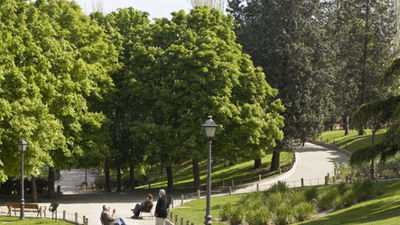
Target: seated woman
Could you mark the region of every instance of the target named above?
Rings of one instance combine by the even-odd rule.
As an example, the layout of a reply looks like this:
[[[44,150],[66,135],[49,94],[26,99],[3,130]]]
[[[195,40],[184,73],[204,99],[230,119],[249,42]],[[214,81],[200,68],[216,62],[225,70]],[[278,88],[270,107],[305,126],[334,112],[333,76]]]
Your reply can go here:
[[[131,218],[136,219],[138,219],[139,216],[141,211],[149,212],[152,209],[153,205],[153,198],[152,194],[147,194],[146,199],[145,201],[140,204],[136,204],[135,208],[131,210],[135,213],[134,214]]]

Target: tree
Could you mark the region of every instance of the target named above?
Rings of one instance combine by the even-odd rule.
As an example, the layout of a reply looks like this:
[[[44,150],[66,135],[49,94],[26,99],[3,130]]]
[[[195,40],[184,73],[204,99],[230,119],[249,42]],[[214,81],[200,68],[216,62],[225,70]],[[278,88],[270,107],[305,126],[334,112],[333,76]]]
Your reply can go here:
[[[225,8],[225,0],[191,0],[191,3],[193,7],[200,6],[208,6],[210,8],[214,8],[220,10],[222,12],[224,12]]]
[[[350,163],[356,165],[376,159],[378,156],[383,161],[399,152],[400,148],[399,137],[400,139],[400,124],[398,119],[400,116],[400,97],[398,94],[398,87],[399,79],[398,79],[400,68],[400,59],[396,59],[391,64],[386,71],[383,81],[389,89],[393,88],[397,90],[397,94],[386,99],[372,102],[365,104],[358,108],[356,112],[353,115],[353,122],[359,126],[364,126],[371,125],[374,130],[379,129],[382,124],[386,124],[390,126],[387,130],[381,143],[362,148],[354,152],[351,157]]]
[[[393,45],[392,42],[395,31],[394,1],[371,1],[333,1],[334,13],[332,17],[333,25],[330,31],[331,38],[337,40],[335,45],[337,50],[336,62],[337,72],[335,86],[339,91],[336,92],[337,117],[343,117],[345,128],[348,128],[347,118],[360,106],[368,102],[386,98],[388,95],[388,90],[382,87],[378,81],[381,79],[384,69],[391,58]],[[360,135],[363,131],[362,127],[359,127]]]
[[[215,120],[221,126],[215,139],[214,150],[215,155],[232,159],[239,157],[246,159],[258,158],[268,149],[272,148],[278,140],[282,139],[283,118],[280,114],[283,108],[279,99],[275,99],[277,92],[266,83],[264,74],[261,69],[253,66],[249,56],[242,53],[241,46],[235,43],[235,35],[232,29],[233,23],[231,17],[225,16],[216,9],[197,7],[188,14],[182,11],[173,14],[172,20],[160,19],[150,26],[142,45],[137,44],[131,58],[134,63],[131,68],[133,78],[129,84],[131,94],[132,104],[139,115],[139,122],[134,123],[132,130],[140,130],[143,138],[150,137],[147,148],[152,153],[151,157],[158,156],[165,164],[167,169],[168,189],[173,187],[172,173],[171,166],[184,160],[192,160],[195,185],[195,189],[199,189],[199,179],[198,162],[206,157],[206,143],[200,126],[208,115],[213,115]]]
[[[261,66],[265,72],[267,82],[273,87],[279,90],[279,97],[287,110],[283,114],[285,118],[285,126],[283,130],[285,135],[284,140],[277,145],[273,152],[271,171],[279,167],[279,156],[281,151],[285,149],[291,149],[295,142],[303,143],[307,140],[316,138],[323,128],[323,124],[332,106],[332,90],[333,78],[329,70],[328,58],[332,54],[329,50],[329,41],[324,32],[325,21],[321,2],[317,0],[307,1],[278,1],[274,0],[262,1],[246,1],[247,5],[239,0],[231,0],[229,4],[228,12],[234,16],[235,22],[235,29],[239,43],[243,45],[244,51],[250,54],[256,66]]]

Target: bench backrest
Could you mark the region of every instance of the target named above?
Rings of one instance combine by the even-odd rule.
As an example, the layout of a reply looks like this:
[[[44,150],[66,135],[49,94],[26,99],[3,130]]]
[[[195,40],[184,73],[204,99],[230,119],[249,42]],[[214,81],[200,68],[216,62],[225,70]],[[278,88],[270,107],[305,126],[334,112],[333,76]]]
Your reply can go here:
[[[24,208],[35,209],[39,209],[39,205],[34,203],[25,203]],[[20,208],[20,203],[8,203],[7,206],[13,208]]]

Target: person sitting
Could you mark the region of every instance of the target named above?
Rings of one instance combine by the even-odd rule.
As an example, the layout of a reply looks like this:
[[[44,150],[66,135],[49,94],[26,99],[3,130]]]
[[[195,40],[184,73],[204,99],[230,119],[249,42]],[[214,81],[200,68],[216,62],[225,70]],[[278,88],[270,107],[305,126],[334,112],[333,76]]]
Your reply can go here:
[[[145,201],[140,204],[136,204],[135,208],[131,210],[135,213],[134,214],[131,218],[136,219],[138,219],[141,211],[149,212],[152,209],[153,205],[153,198],[152,194],[147,194],[146,199]]]
[[[125,221],[121,218],[118,218],[116,215],[116,209],[113,209],[113,212],[110,216],[110,206],[106,205],[103,205],[103,211],[102,211],[100,219],[102,224],[105,225],[126,225]]]

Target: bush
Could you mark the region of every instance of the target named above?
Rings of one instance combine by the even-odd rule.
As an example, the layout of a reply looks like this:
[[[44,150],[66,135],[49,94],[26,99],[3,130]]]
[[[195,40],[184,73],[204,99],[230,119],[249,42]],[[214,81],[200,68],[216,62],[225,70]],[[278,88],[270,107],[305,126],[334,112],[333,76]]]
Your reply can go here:
[[[321,195],[318,200],[317,203],[318,208],[322,211],[334,208],[334,204],[337,200],[339,196],[338,192],[335,188],[331,188],[326,192]]]
[[[269,192],[270,193],[274,193],[278,192],[283,193],[287,193],[289,191],[289,187],[287,186],[285,182],[278,181],[278,183],[271,186],[271,188],[269,189],[267,193]]]
[[[297,221],[303,221],[310,218],[313,215],[314,211],[314,207],[311,203],[305,202],[303,202],[299,204],[294,206],[293,210],[294,212],[294,216]]]
[[[346,184],[345,183],[341,183],[336,186],[336,187],[340,195],[343,195],[347,190],[348,189]]]
[[[280,206],[284,204],[284,195],[282,193],[278,192],[274,193],[273,193],[268,196],[267,202],[266,204],[268,208],[271,212],[275,212]]]
[[[228,217],[229,220],[231,225],[238,225],[243,223],[244,219],[244,214],[245,210],[244,210],[243,206],[239,205],[239,206],[233,208],[233,209]]]
[[[364,201],[372,197],[373,195],[373,183],[371,180],[367,179],[365,180],[356,180],[354,184],[353,185],[353,192],[355,195],[355,199],[356,197],[357,201]]]
[[[305,196],[307,202],[311,202],[317,199],[318,195],[318,191],[316,187],[315,188],[314,186],[309,189],[308,189],[304,192],[304,196]]]
[[[263,196],[262,193],[258,192],[253,192],[248,194],[243,197],[241,202],[243,202],[244,209],[245,208],[249,210],[256,209],[257,209],[263,206],[264,206]]]
[[[246,220],[249,225],[268,225],[269,223],[270,213],[268,209],[262,207],[257,209],[247,211],[246,216]]]
[[[357,201],[356,197],[353,190],[347,190],[342,196],[342,202],[343,206],[347,207],[352,205],[356,203]]]
[[[229,203],[227,203],[223,205],[219,214],[220,217],[222,221],[227,221],[229,219],[229,215],[231,215],[232,209],[232,204],[228,202]]]
[[[288,196],[289,200],[288,204],[291,204],[289,205],[294,206],[304,202],[306,202],[306,198],[304,193],[302,192],[296,191],[292,191],[294,192],[290,192],[290,194]]]
[[[293,212],[289,206],[285,205],[280,205],[280,207],[276,209],[276,210],[273,215],[273,221],[275,225],[285,225],[290,224],[294,222]]]

